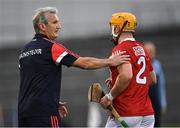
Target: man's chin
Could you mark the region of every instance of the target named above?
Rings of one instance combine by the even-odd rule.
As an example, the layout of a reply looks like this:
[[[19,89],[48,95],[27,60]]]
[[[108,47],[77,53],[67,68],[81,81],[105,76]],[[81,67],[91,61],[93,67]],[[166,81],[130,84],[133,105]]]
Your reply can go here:
[[[58,36],[59,35],[55,35],[51,37],[51,40],[53,40],[57,38]]]
[[[57,38],[58,37],[58,33],[57,35],[56,33],[54,38]]]

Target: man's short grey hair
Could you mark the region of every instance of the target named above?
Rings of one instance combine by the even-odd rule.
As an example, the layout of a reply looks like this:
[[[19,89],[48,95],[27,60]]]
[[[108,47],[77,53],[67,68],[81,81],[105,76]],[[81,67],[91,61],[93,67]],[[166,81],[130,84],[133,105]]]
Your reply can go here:
[[[58,12],[57,8],[53,7],[44,7],[42,8],[38,8],[36,11],[35,15],[33,17],[33,23],[34,29],[36,33],[39,33],[39,29],[38,24],[41,23],[48,24],[48,22],[45,16],[45,13],[50,13],[57,14]]]

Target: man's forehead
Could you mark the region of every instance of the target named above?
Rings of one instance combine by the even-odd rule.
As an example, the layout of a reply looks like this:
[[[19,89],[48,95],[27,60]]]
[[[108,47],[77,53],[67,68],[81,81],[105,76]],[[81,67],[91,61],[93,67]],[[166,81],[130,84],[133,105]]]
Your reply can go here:
[[[57,14],[53,13],[46,13],[45,15],[49,22],[50,21],[54,21],[55,20],[59,21],[59,18]]]

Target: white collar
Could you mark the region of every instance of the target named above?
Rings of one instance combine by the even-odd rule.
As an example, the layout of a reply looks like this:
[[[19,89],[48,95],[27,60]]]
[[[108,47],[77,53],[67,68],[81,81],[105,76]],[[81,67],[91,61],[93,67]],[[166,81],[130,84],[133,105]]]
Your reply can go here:
[[[135,41],[135,38],[125,38],[125,39],[121,41],[121,42],[129,40],[131,41]]]

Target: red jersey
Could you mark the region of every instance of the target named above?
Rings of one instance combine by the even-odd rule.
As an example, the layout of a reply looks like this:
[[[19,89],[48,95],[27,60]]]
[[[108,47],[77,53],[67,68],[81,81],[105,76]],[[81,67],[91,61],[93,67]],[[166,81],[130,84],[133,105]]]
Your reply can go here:
[[[112,54],[117,54],[121,51],[126,51],[126,53],[130,55],[131,59],[130,62],[132,66],[133,77],[132,78],[128,86],[119,96],[115,98],[113,103],[115,108],[121,116],[141,116],[150,115],[154,114],[154,113],[150,99],[148,95],[150,76],[150,72],[154,70],[151,64],[150,59],[143,47],[139,42],[135,41],[126,40],[114,47],[112,51]],[[115,82],[118,75],[117,67],[110,67],[111,74],[112,80],[112,86],[113,86]]]

